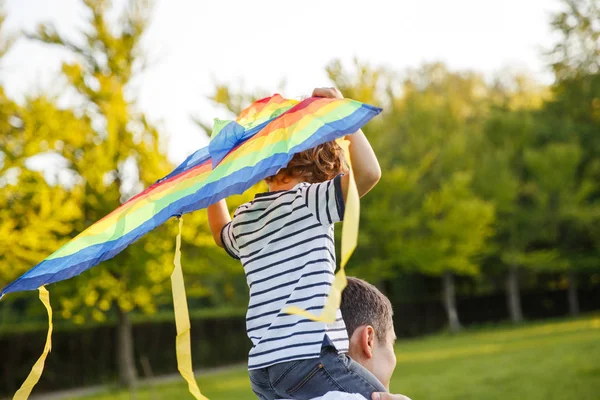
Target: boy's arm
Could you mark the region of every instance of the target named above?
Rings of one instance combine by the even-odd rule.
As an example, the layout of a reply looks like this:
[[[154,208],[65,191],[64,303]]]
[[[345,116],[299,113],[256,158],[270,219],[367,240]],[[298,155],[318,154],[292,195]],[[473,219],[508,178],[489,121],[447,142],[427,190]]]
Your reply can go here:
[[[227,206],[226,201],[223,199],[216,203],[208,206],[207,210],[209,225],[214,239],[216,244],[220,247],[224,247],[221,237],[221,232],[224,226],[231,221],[231,218]]]
[[[376,156],[371,146],[363,132],[360,130],[355,133],[345,137],[350,143],[349,149],[354,176],[359,196],[362,197],[372,189],[377,183],[381,176],[381,170]],[[343,98],[342,94],[335,88],[316,88],[313,92],[313,97]],[[347,174],[342,177],[342,189],[345,200],[346,198],[349,181],[349,177]]]
[[[360,130],[355,133],[345,137],[350,142],[349,149],[353,173],[359,196],[362,197],[372,189],[378,182],[381,177],[381,170],[375,154],[371,146],[363,132]],[[346,198],[349,181],[349,177],[347,174],[342,177],[342,189],[344,194],[344,198]]]

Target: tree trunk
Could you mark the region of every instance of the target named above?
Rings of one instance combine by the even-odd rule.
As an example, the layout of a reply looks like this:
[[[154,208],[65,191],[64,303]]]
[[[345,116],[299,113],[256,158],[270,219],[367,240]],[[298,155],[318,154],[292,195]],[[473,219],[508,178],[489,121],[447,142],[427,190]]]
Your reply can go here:
[[[513,323],[521,323],[523,320],[523,315],[521,305],[519,285],[518,272],[518,268],[514,266],[510,266],[506,278],[506,286],[507,304],[510,316]]]
[[[455,290],[453,275],[450,271],[445,271],[443,276],[444,294],[444,305],[446,309],[449,324],[449,328],[452,333],[457,332],[462,328],[459,321],[456,307]]]
[[[569,311],[571,316],[578,316],[580,311],[579,310],[578,294],[577,293],[578,283],[576,274],[572,271],[569,271],[568,276],[568,280],[569,284],[568,289],[568,297]]]
[[[131,322],[127,313],[122,311],[117,304],[118,322],[118,338],[117,355],[118,365],[120,384],[124,387],[131,389],[135,389],[137,382],[137,372],[135,364],[133,339]]]

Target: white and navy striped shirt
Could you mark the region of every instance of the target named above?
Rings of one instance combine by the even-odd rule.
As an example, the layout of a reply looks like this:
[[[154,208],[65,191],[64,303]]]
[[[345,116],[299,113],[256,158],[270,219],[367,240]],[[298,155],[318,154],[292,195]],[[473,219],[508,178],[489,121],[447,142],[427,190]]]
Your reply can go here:
[[[333,223],[343,220],[344,206],[340,175],[333,180],[316,184],[300,183],[290,190],[258,194],[254,200],[239,207],[236,211],[232,221],[223,228],[221,235],[222,243],[229,254],[242,262],[250,290],[249,304],[246,319],[247,333],[253,344],[249,354],[249,369],[264,368],[281,362],[319,357],[325,334],[340,352],[348,352],[348,337],[340,310],[337,311],[337,320],[332,324],[316,322],[297,316],[283,313],[282,309],[294,305],[318,315],[324,306],[333,280],[336,266]]]

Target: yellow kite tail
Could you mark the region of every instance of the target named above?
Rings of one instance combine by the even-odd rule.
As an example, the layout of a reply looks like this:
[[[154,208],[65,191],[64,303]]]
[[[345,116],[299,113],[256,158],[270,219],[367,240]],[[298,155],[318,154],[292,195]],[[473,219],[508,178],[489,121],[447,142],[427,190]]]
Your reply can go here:
[[[189,392],[198,400],[209,400],[202,395],[195,379],[192,367],[190,329],[190,322],[181,263],[181,252],[182,216],[179,219],[179,230],[176,241],[176,246],[174,262],[174,268],[171,277],[172,290],[177,333],[176,340],[176,352],[178,369],[182,376],[188,383]]]
[[[338,143],[345,152],[345,156],[349,169],[349,183],[342,230],[341,257],[340,269],[336,274],[326,301],[326,304],[319,316],[315,315],[295,306],[287,307],[283,311],[289,314],[299,315],[317,322],[333,323],[336,319],[336,313],[340,306],[342,292],[347,285],[347,281],[345,271],[345,267],[350,257],[356,248],[357,242],[359,224],[360,204],[358,192],[352,169],[351,160],[349,150],[349,141],[345,139],[338,139]]]
[[[25,381],[15,394],[12,400],[27,400],[33,389],[40,379],[48,353],[51,351],[51,336],[53,328],[52,317],[52,310],[49,299],[49,292],[42,286],[38,288],[39,292],[39,298],[47,310],[49,323],[46,342],[42,354],[34,365]]]

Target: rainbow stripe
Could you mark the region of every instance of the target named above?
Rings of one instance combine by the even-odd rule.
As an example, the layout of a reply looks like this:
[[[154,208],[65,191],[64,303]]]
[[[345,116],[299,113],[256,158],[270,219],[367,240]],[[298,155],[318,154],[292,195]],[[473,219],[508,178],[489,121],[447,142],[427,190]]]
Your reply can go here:
[[[256,102],[242,112],[234,123],[216,123],[210,145],[195,152],[172,172],[88,228],[2,290],[1,294],[25,290],[34,290],[43,285],[67,279],[79,274],[103,261],[113,257],[142,236],[171,218],[203,208],[231,195],[241,193],[257,182],[276,173],[280,168],[285,167],[294,154],[354,132],[379,113],[381,109],[349,99],[308,98],[302,101],[290,100],[275,95]],[[218,154],[214,160],[211,155]]]

